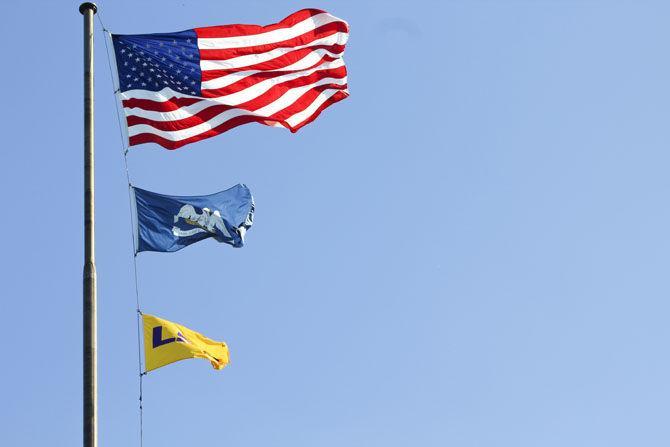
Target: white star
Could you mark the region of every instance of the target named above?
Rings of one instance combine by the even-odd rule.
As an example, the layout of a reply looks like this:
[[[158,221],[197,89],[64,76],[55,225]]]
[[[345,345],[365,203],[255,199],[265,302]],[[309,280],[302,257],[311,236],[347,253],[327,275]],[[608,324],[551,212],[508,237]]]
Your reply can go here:
[[[121,49],[121,51],[120,51],[122,54],[126,52],[126,49]]]

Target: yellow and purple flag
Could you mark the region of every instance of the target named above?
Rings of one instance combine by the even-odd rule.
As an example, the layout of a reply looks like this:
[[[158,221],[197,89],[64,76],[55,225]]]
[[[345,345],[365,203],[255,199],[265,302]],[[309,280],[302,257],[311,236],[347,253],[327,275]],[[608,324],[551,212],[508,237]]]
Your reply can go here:
[[[201,358],[209,360],[214,368],[218,370],[222,369],[229,363],[229,352],[226,343],[212,340],[201,334],[176,323],[143,313],[145,364],[145,370],[150,371],[180,360],[192,358]]]

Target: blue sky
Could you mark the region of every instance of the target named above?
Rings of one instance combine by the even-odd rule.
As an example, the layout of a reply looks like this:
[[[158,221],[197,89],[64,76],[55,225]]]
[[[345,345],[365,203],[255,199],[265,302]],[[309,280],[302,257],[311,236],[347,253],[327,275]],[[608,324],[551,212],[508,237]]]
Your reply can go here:
[[[347,446],[664,446],[669,444],[670,361],[667,355],[670,227],[668,163],[670,3],[659,1],[270,1],[98,1],[105,26],[117,33],[165,32],[226,23],[270,24],[303,7],[322,8],[350,22],[351,36],[346,53],[351,95],[297,133],[252,124],[170,153],[153,144],[132,148],[128,160],[133,183],[164,194],[206,194],[244,182],[255,192],[256,220],[241,250],[206,240],[174,254],[142,253],[138,258],[140,296],[145,311],[185,324],[231,346],[231,365],[219,373],[202,360],[184,361],[153,372],[145,380],[144,445]],[[0,445],[76,445],[81,442],[81,274],[83,254],[82,22],[77,1],[6,3],[0,37],[5,64],[0,81],[5,90],[2,188],[7,192],[0,302],[5,340],[2,368]],[[110,78],[102,35],[96,21],[96,155],[100,445],[138,445],[137,354],[128,198]]]

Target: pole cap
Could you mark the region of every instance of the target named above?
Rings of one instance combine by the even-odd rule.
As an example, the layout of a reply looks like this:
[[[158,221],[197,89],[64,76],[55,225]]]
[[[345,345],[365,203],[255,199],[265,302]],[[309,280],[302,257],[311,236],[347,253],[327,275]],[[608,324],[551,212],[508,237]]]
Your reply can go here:
[[[82,15],[85,14],[86,11],[90,9],[92,10],[94,15],[97,11],[97,5],[94,3],[88,2],[84,2],[79,6],[79,10]]]

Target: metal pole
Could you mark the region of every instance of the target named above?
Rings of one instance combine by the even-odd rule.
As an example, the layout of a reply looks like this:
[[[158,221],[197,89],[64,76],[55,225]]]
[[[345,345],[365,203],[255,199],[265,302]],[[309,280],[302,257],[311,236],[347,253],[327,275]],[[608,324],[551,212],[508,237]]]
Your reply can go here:
[[[80,5],[79,10],[84,19],[84,204],[85,253],[83,279],[83,447],[97,447],[97,294],[95,260],[94,209],[94,83],[93,28],[94,22],[93,17],[97,10],[97,5],[87,2]]]

